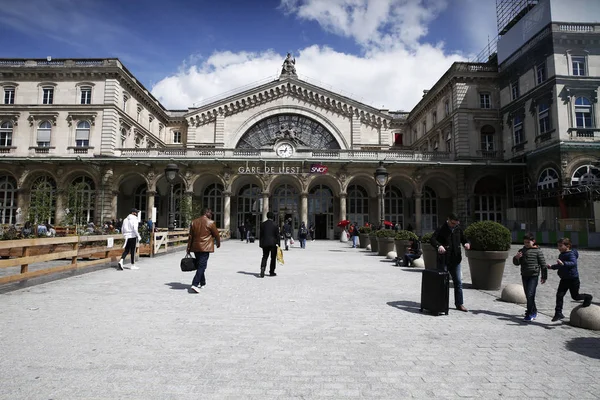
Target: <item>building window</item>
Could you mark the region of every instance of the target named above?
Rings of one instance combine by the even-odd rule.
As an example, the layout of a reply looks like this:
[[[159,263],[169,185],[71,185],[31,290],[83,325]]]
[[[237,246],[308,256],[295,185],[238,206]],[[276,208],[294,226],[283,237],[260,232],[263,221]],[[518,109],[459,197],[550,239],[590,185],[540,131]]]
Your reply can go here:
[[[433,144],[433,150],[436,151],[438,150],[439,146],[439,140],[437,139],[436,138]]]
[[[38,222],[39,223],[46,223],[54,224],[54,219],[56,210],[57,188],[54,179],[48,176],[41,176],[32,184],[30,193],[29,210],[28,212],[29,220]]]
[[[434,112],[432,112],[432,124],[434,127],[437,123],[437,114],[434,110]]]
[[[15,179],[9,176],[2,176],[0,179],[0,223],[5,224],[16,224],[17,207],[17,183]]]
[[[4,90],[4,104],[14,104],[15,96],[15,88],[13,87],[5,87]]]
[[[43,104],[53,104],[53,96],[54,88],[48,87],[44,88],[43,89]]]
[[[550,127],[550,120],[549,105],[547,104],[539,104],[538,107],[539,132],[540,134],[548,132],[551,128]]]
[[[385,191],[384,204],[384,208],[385,212],[384,219],[391,222],[395,225],[400,223],[400,226],[404,227],[404,208],[403,195],[400,189],[396,186],[392,185],[388,185]]]
[[[422,124],[422,131],[423,135],[425,135],[427,131],[427,128],[426,121],[423,121]]]
[[[257,227],[258,228],[262,220],[263,201],[260,188],[256,185],[252,184],[248,184],[241,188],[238,195],[237,218],[237,225],[239,226],[243,224],[246,229],[251,231],[254,235],[258,235]]]
[[[536,76],[537,84],[540,84],[547,80],[547,74],[546,63],[545,61],[536,66]]]
[[[81,90],[81,95],[80,104],[91,104],[91,100],[92,88],[90,87],[82,87]]]
[[[12,146],[12,144],[13,124],[11,122],[8,121],[4,122],[0,125],[0,146]]]
[[[394,136],[394,145],[399,147],[403,146],[403,134],[399,133],[395,133]]]
[[[490,151],[494,151],[494,145],[495,129],[489,125],[485,125],[481,130],[481,151],[486,152]]]
[[[368,193],[362,186],[356,185],[350,185],[347,192],[348,193],[346,202],[348,211],[347,218],[352,221],[357,223],[360,227],[369,221],[369,206],[368,208],[369,198]]]
[[[447,133],[446,138],[446,142],[445,140],[446,146],[446,152],[451,152],[451,142],[452,136],[451,131],[450,129]]]
[[[583,165],[576,170],[573,175],[571,179],[571,186],[582,185],[596,185],[600,183],[600,168],[593,165]]]
[[[445,117],[447,117],[450,113],[450,107],[449,102],[447,99],[444,103]]]
[[[592,109],[591,105],[590,100],[584,97],[578,97],[575,101],[575,108],[576,124],[577,128],[593,128],[592,119]]]
[[[523,143],[524,141],[523,120],[522,116],[516,116],[514,117],[513,126],[514,144],[517,145]]]
[[[437,205],[437,197],[435,192],[429,187],[425,187],[423,191],[423,195],[421,201],[421,230],[425,232],[435,230],[437,227],[437,216],[438,212]]]
[[[585,66],[585,60],[586,62],[585,56],[575,56],[571,58],[572,62],[572,74],[575,76],[584,76],[586,75]]]
[[[129,97],[128,96],[124,94],[123,97],[123,111],[127,112],[127,103],[129,99]]]
[[[142,107],[138,105],[137,110],[137,116],[136,118],[137,122],[140,122],[142,110]]]
[[[173,143],[176,144],[181,144],[182,142],[182,136],[181,132],[177,131],[174,131],[173,134]]]
[[[67,217],[68,223],[76,225],[81,225],[86,224],[90,221],[94,221],[95,217],[94,209],[95,203],[95,186],[93,180],[85,176],[80,176],[71,182],[67,196],[67,205],[70,212]]]
[[[89,145],[90,127],[90,123],[87,121],[82,121],[77,124],[75,140],[76,140],[76,147],[88,147]]]
[[[213,219],[217,225],[217,227],[223,227],[223,210],[223,186],[219,184],[211,184],[205,189],[203,193],[202,204],[207,207],[211,209],[213,213]]]
[[[487,109],[491,108],[491,97],[489,93],[480,93],[480,108]]]
[[[559,185],[559,176],[557,172],[552,168],[547,168],[540,174],[537,185],[538,190],[548,190],[553,188],[557,188]]]
[[[37,134],[37,147],[50,147],[51,135],[51,130],[52,124],[48,121],[44,121],[39,124]]]
[[[519,84],[518,80],[516,81],[511,83],[511,96],[512,100],[516,100],[519,96],[520,95],[519,90]]]

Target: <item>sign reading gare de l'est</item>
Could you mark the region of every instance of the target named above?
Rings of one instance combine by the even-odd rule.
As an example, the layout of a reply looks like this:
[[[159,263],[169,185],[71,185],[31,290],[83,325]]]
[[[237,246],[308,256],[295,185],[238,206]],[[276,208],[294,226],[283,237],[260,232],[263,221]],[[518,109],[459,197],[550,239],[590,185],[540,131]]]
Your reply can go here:
[[[247,165],[245,166],[240,166],[237,171],[240,174],[256,174],[260,175],[265,174],[275,174],[279,175],[284,174],[290,175],[299,174],[304,172],[300,166],[253,166]],[[328,167],[324,165],[320,164],[311,164],[308,172],[312,174],[326,174],[328,171]]]

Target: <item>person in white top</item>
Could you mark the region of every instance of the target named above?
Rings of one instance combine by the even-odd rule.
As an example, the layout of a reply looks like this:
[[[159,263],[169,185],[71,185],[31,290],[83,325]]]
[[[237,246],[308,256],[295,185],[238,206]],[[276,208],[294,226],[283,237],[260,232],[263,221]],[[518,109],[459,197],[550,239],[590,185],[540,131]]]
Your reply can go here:
[[[139,267],[135,266],[135,254],[137,241],[141,239],[138,230],[139,221],[138,216],[138,209],[133,208],[127,218],[123,222],[121,231],[125,240],[124,251],[118,263],[118,269],[122,270],[126,268],[133,270],[139,269]],[[131,264],[128,266],[124,266],[124,260],[129,253],[131,256]]]

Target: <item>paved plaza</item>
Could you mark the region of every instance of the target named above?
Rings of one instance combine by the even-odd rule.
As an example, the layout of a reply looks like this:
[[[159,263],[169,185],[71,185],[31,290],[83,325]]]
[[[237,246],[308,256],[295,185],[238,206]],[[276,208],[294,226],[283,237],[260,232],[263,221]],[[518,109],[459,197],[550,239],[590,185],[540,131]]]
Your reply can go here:
[[[545,398],[568,399],[600,398],[600,332],[571,327],[568,322],[551,323],[558,278],[552,270],[548,284],[538,286],[539,319],[530,323],[522,322],[524,306],[497,301],[501,292],[471,290],[467,261],[463,262],[466,313],[451,309],[448,316],[434,316],[419,312],[421,270],[393,266],[389,260],[336,241],[309,242],[305,251],[296,246],[285,254],[286,265],[277,267],[278,276],[258,278],[261,252],[258,245],[230,239],[210,257],[206,286],[199,295],[187,292],[193,273],[180,273],[179,264],[183,251],[152,258],[141,258],[139,271],[104,269],[0,293],[0,399],[329,399],[480,398]],[[594,305],[600,297],[600,251],[584,251],[580,255],[582,290],[595,294]],[[508,261],[503,284],[520,282],[519,269]],[[548,262],[556,259],[557,249],[545,249]],[[565,315],[576,305],[566,296]]]

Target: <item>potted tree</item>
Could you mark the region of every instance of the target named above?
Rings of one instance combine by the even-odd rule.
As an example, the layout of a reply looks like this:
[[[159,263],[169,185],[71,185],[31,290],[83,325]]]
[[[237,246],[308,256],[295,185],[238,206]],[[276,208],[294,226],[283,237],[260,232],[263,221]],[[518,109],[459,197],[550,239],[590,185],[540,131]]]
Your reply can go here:
[[[359,228],[359,248],[366,248],[367,246],[370,242],[369,237],[368,235],[371,233],[372,229],[368,226],[364,226]]]
[[[395,233],[394,240],[396,251],[399,257],[403,256],[406,251],[407,247],[410,245],[409,241],[418,239],[418,236],[414,232],[405,230],[400,230]]]
[[[421,239],[423,255],[423,260],[425,265],[425,269],[429,269],[433,270],[437,269],[437,252],[435,248],[431,246],[430,242],[433,232],[431,232],[423,235]]]
[[[510,230],[499,223],[492,221],[480,221],[472,224],[465,230],[465,234],[470,243],[470,249],[465,252],[468,259],[473,287],[477,289],[490,290],[498,290],[501,286],[505,263],[508,256],[511,243],[511,234]]]
[[[378,253],[379,256],[386,256],[389,252],[394,251],[394,239],[396,234],[395,230],[383,229],[377,231]]]
[[[368,234],[369,244],[370,242],[371,248],[371,252],[378,252],[378,247],[377,232],[379,232],[375,230],[371,230]]]

